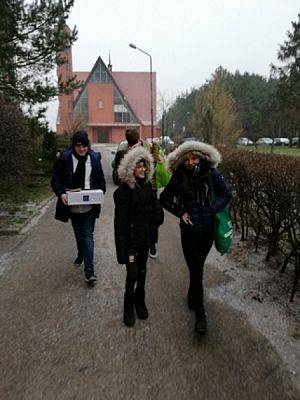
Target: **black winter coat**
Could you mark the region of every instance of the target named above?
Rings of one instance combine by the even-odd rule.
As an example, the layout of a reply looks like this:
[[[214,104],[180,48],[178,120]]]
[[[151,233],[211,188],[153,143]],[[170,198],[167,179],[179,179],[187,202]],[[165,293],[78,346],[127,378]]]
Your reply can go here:
[[[214,215],[223,209],[228,203],[231,197],[229,189],[222,175],[216,168],[212,168],[207,162],[201,162],[196,171],[189,171],[182,166],[177,169],[172,176],[171,179],[160,196],[160,204],[171,213],[180,219],[180,228],[185,231],[192,231],[202,235],[213,230],[214,222]],[[181,217],[186,212],[190,215],[190,219],[193,225],[185,224]],[[212,183],[216,198],[212,203],[211,198],[212,196],[209,175],[210,174]]]
[[[62,151],[55,163],[51,181],[51,185],[54,192],[58,198],[57,200],[55,218],[63,222],[68,222],[70,215],[70,206],[64,206],[60,199],[60,196],[65,193],[67,189],[71,188],[73,176],[73,168],[72,149],[69,149]],[[101,154],[91,150],[87,151],[91,158],[91,166],[90,189],[101,189],[105,194],[106,188],[106,184],[101,163]],[[95,218],[99,217],[102,206],[97,204],[92,207]]]
[[[126,264],[130,254],[134,254],[134,250],[140,247],[145,246],[150,244],[150,224],[152,223],[158,227],[163,223],[164,217],[163,209],[160,205],[156,196],[152,189],[151,183],[149,182],[144,184],[136,185],[134,189],[129,188],[127,184],[123,184],[114,192],[115,212],[114,226],[115,232],[115,241],[118,263],[122,264]]]

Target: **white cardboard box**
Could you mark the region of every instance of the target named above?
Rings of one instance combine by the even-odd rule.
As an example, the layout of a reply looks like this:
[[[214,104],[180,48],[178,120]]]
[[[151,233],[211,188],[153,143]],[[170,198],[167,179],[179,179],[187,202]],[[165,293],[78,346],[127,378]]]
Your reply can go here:
[[[97,190],[88,190],[68,191],[66,192],[67,196],[68,205],[84,205],[99,204],[103,203],[104,199],[103,191],[99,189],[95,189]]]

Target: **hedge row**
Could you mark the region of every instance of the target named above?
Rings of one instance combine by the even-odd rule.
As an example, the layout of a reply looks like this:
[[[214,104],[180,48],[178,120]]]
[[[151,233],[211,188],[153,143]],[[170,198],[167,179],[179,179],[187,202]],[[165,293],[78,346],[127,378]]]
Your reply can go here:
[[[284,259],[281,272],[285,271],[288,263],[293,263],[295,270],[291,299],[292,301],[298,286],[300,271],[300,158],[274,154],[260,154],[242,150],[222,148],[223,161],[221,168],[231,187],[233,196],[230,208],[234,226],[241,231],[241,240],[245,240],[254,231],[254,243],[256,252],[260,245],[266,246],[266,260],[279,253],[283,253]]]

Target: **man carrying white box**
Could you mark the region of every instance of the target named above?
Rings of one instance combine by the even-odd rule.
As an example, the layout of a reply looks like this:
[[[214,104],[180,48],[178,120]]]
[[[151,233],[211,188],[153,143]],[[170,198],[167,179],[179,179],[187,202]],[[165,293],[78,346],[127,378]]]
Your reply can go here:
[[[84,131],[77,131],[72,138],[72,148],[62,151],[57,160],[54,166],[51,184],[53,190],[58,198],[56,208],[55,218],[63,222],[67,222],[71,220],[76,240],[77,248],[77,256],[74,262],[78,267],[84,262],[85,281],[90,284],[95,282],[97,278],[94,272],[94,241],[93,236],[95,223],[95,219],[99,217],[103,200],[103,195],[106,190],[106,185],[101,163],[101,154],[91,150],[89,145],[88,134]]]

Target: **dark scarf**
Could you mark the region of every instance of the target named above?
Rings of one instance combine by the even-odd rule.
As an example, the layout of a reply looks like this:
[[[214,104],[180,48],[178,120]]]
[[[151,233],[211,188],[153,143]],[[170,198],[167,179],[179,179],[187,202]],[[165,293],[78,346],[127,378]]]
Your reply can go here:
[[[85,183],[86,162],[87,160],[88,154],[87,152],[85,156],[81,156],[79,155],[74,151],[73,150],[73,154],[78,161],[78,163],[74,175],[73,173],[72,183],[72,187],[73,189],[77,188],[84,189]]]
[[[183,168],[182,172],[183,180],[182,179],[183,187],[182,200],[186,206],[192,206],[200,203],[203,207],[208,207],[210,203],[209,190],[209,186],[207,182],[208,178],[207,178],[209,171],[209,163],[202,163],[197,166],[191,170]]]

